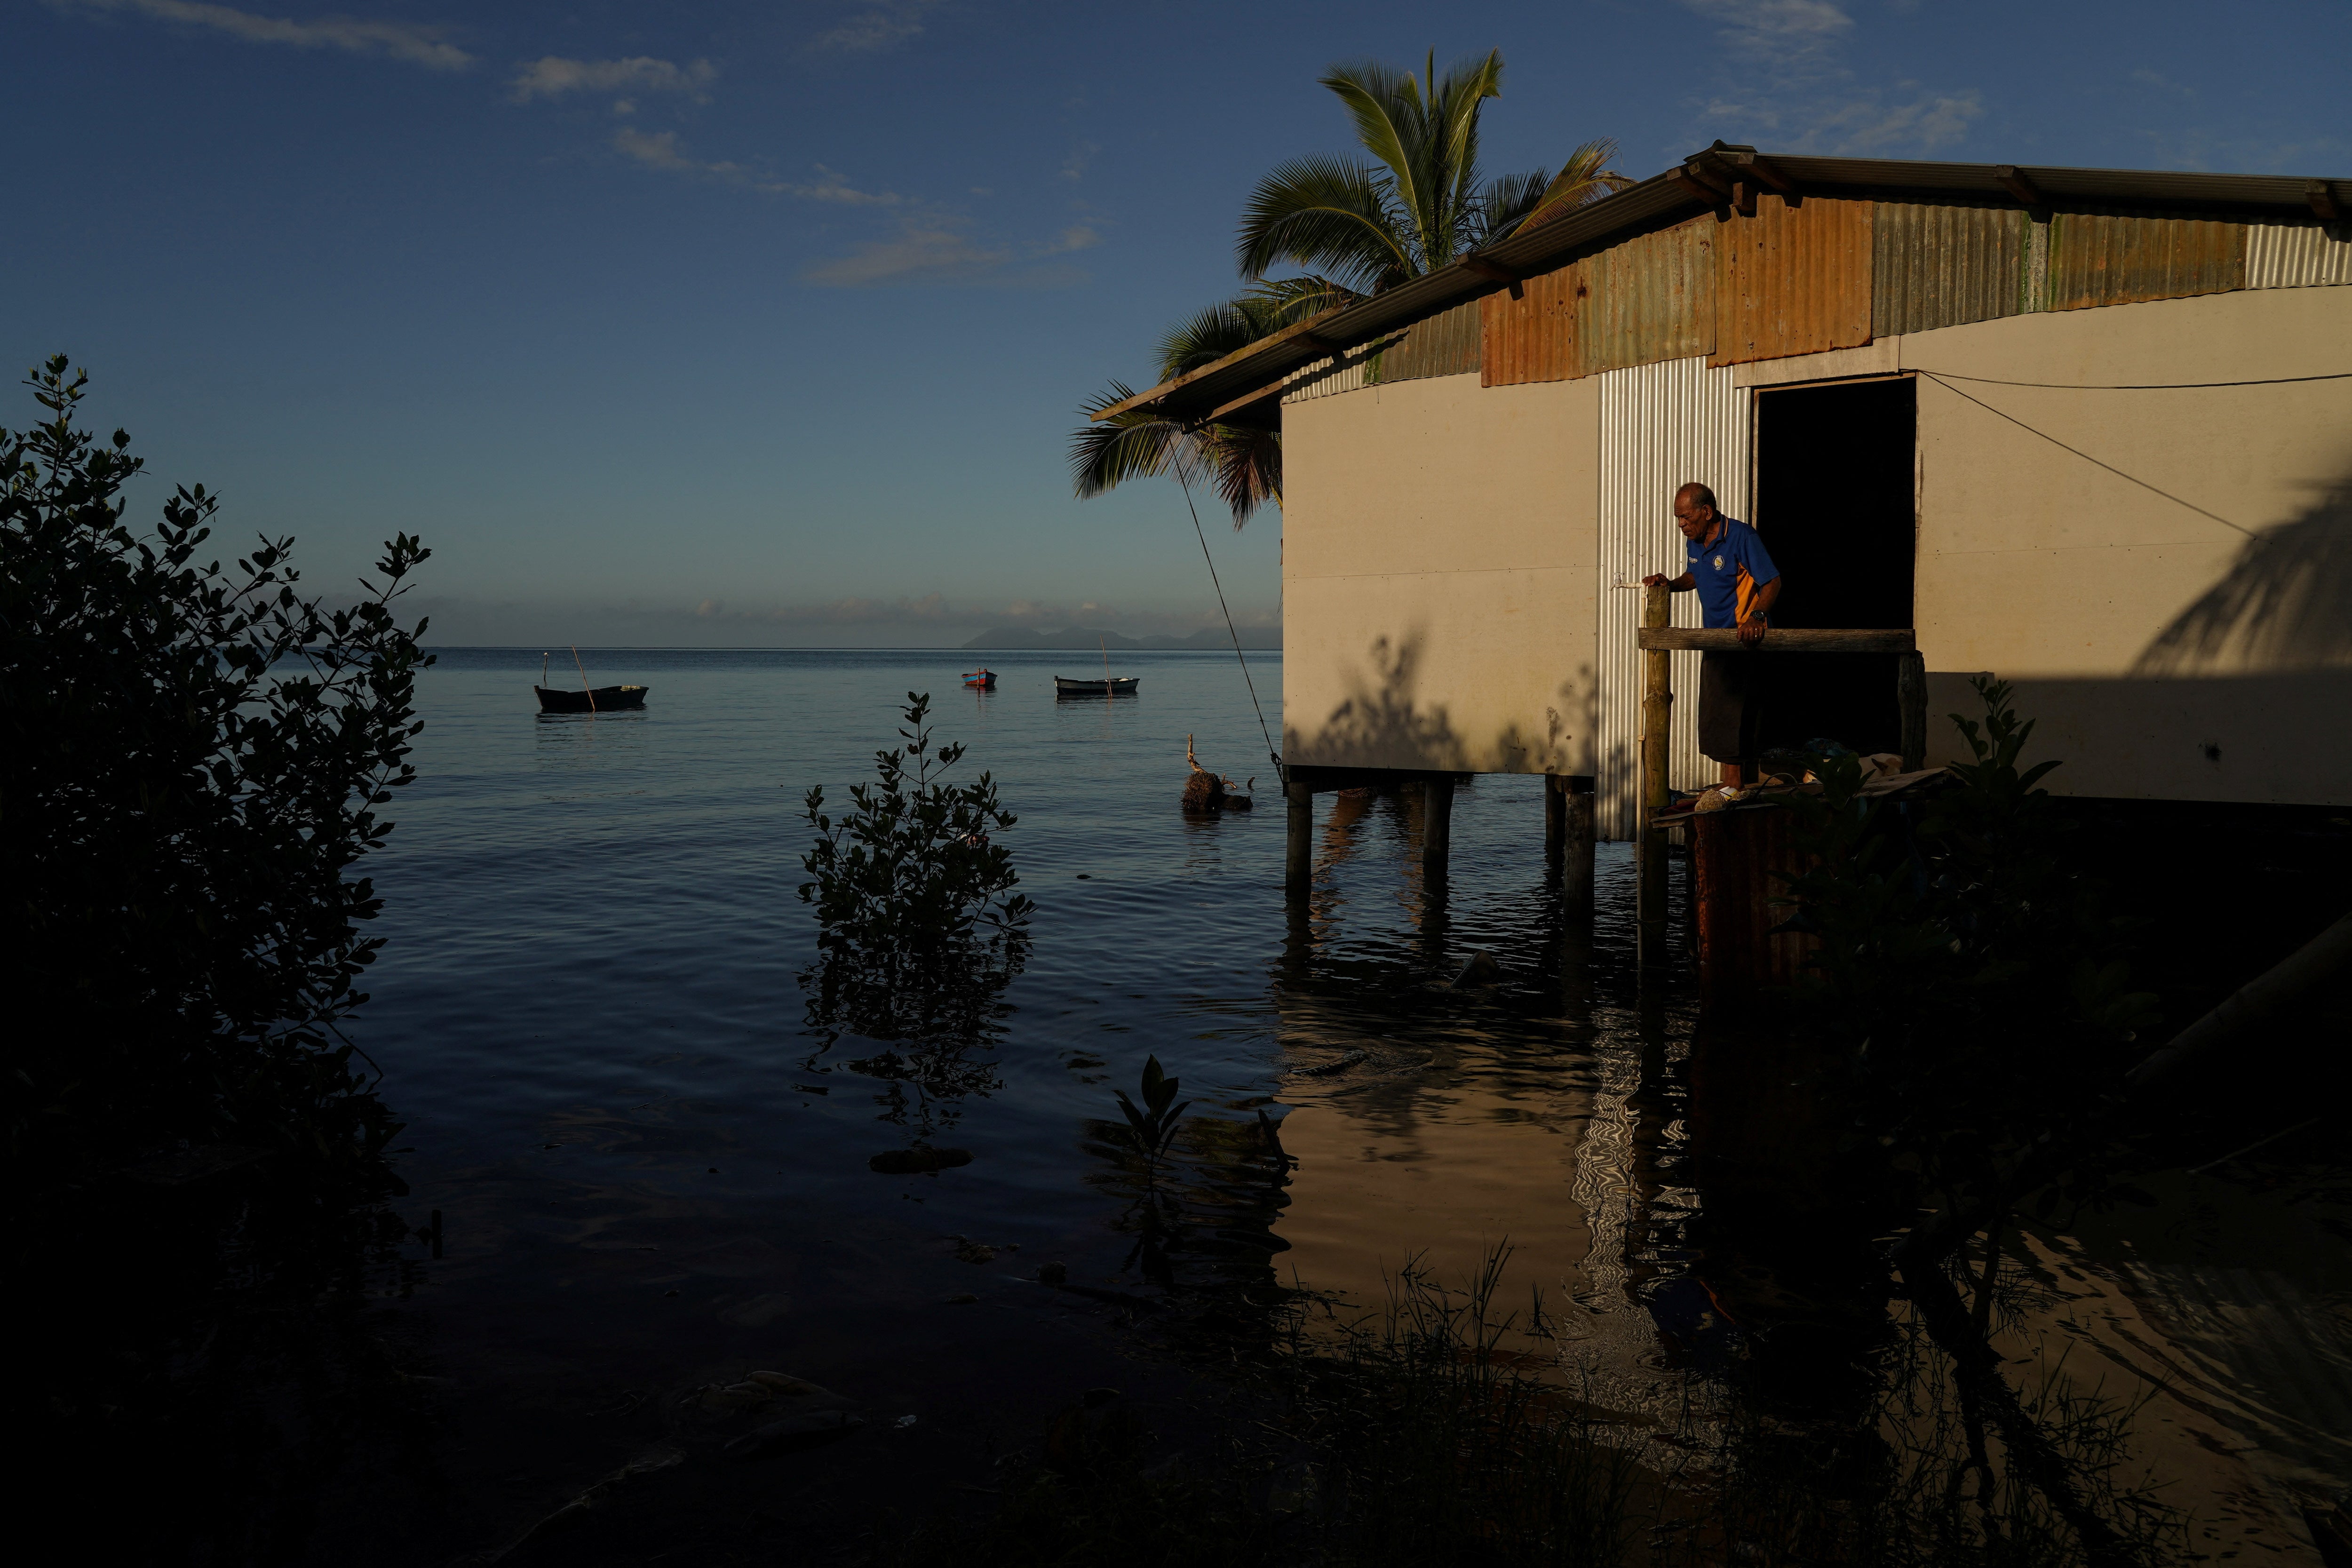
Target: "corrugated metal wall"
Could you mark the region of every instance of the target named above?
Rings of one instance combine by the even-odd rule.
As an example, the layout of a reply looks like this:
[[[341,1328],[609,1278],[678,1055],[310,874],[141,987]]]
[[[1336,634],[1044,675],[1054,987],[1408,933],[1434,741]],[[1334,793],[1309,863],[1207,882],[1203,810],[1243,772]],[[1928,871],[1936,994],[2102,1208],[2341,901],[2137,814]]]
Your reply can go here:
[[[1866,344],[1872,336],[1873,202],[1809,198],[1794,205],[1769,195],[1759,199],[1753,218],[1736,218],[1722,226],[1716,238],[1717,264],[1716,345],[1707,363],[1719,366]]]
[[[1685,568],[1684,543],[1672,520],[1672,497],[1682,483],[1696,480],[1712,486],[1725,512],[1744,520],[1749,515],[1749,395],[1734,385],[1733,371],[1709,368],[1704,355],[1685,359],[1610,372],[1601,377],[1599,690],[1597,810],[1600,835],[1610,840],[1629,839],[1635,826],[1642,678],[1635,641],[1643,596],[1636,585],[1650,572],[1679,574]],[[1675,694],[1670,773],[1675,788],[1694,788],[1705,783],[1711,766],[1696,749],[1697,653],[1671,655]],[[1696,626],[1700,620],[1696,595],[1673,595],[1674,624]]]
[[[2020,209],[1884,203],[1875,204],[1873,218],[1872,333],[1877,338],[2011,316],[2021,310],[2031,225],[2026,214]]]
[[[2246,273],[2247,237],[2244,225],[2203,218],[2063,212],[2052,216],[2048,309],[2068,310],[2185,297],[2242,288]]]
[[[1373,379],[1383,384],[1479,372],[1482,363],[1482,303],[1473,300],[1414,324],[1401,340],[1380,353],[1374,365]]]
[[[2352,284],[2352,226],[2322,226],[2316,224],[2288,226],[2257,224],[2246,226],[2244,287],[2251,289]]]
[[[1367,369],[1385,340],[1352,349],[1339,356],[1319,360],[1299,368],[1286,377],[1281,401],[1286,404],[1357,390],[1371,384]]]
[[[1514,293],[1507,289],[1480,300],[1482,331],[1482,386],[1505,386],[1571,379],[1583,374],[1579,364],[1578,345],[1581,299],[1589,292],[1582,262],[1524,280]]]

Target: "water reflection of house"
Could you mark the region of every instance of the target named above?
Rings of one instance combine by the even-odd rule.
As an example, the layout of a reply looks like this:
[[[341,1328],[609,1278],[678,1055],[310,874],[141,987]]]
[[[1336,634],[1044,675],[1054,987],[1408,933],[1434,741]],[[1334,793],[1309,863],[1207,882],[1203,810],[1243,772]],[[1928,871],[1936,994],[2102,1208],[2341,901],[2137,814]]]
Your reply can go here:
[[[1670,493],[1696,479],[1761,531],[1789,576],[1781,625],[1917,628],[1935,716],[1968,705],[1967,677],[1988,670],[2011,679],[2063,769],[2052,787],[2092,797],[2310,804],[2351,802],[2352,548],[2352,181],[1763,156],[1720,144],[1656,178],[1350,309],[1331,312],[1138,397],[1182,419],[1280,425],[1285,436],[1285,754],[1328,784],[1389,772],[1508,772],[1597,777],[1601,837],[1630,837],[1640,689],[1633,636],[1643,572],[1681,570]],[[1893,655],[1805,655],[1780,728],[1893,749]],[[1700,780],[1693,700],[1677,702],[1673,783]],[[1695,692],[1696,655],[1675,654],[1677,691]],[[1947,760],[1958,739],[1937,717],[1929,760]]]

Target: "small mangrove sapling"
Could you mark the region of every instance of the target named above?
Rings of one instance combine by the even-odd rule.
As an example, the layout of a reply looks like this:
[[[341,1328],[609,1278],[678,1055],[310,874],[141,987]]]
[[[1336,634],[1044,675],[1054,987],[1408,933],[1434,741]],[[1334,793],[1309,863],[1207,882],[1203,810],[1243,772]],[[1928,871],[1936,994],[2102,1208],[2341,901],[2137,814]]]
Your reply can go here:
[[[820,962],[803,980],[813,991],[813,1022],[840,1021],[873,1037],[974,1034],[1026,957],[1032,901],[1020,893],[1009,851],[995,838],[1018,820],[1000,804],[991,774],[954,786],[940,778],[965,755],[964,745],[932,742],[929,694],[909,692],[899,734],[905,745],[877,752],[877,779],[851,787],[851,809],[837,819],[825,812],[822,787],[809,789],[804,810],[818,837],[802,862],[811,879],[798,887],[799,897],[816,910]]]

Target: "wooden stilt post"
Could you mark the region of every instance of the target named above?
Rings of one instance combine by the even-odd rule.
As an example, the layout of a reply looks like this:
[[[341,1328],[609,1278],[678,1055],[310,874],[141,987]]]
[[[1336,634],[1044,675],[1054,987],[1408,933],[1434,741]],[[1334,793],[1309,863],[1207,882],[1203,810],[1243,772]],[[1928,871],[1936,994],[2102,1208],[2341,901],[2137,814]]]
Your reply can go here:
[[[1547,868],[1558,868],[1565,849],[1567,830],[1567,780],[1563,775],[1547,773],[1545,777],[1545,854]]]
[[[1927,688],[1923,656],[1916,650],[1897,654],[1896,692],[1900,727],[1900,744],[1903,771],[1916,771],[1924,767],[1927,744]]]
[[[1423,858],[1424,891],[1440,896],[1445,891],[1450,845],[1450,819],[1454,783],[1449,775],[1433,775],[1423,782]]]
[[[1643,724],[1640,740],[1639,816],[1636,838],[1638,875],[1637,909],[1642,962],[1654,963],[1664,959],[1668,887],[1664,837],[1651,823],[1667,804],[1670,721],[1672,700],[1669,652],[1656,649],[1643,651]],[[1643,626],[1662,628],[1670,623],[1669,591],[1663,583],[1644,587]]]
[[[1286,896],[1295,900],[1305,900],[1311,881],[1313,818],[1313,793],[1308,784],[1290,782],[1283,789],[1286,805]]]
[[[1580,776],[1560,778],[1560,797],[1564,809],[1565,840],[1560,867],[1560,886],[1564,907],[1570,921],[1584,921],[1591,920],[1593,905],[1596,851],[1596,800],[1593,779]]]

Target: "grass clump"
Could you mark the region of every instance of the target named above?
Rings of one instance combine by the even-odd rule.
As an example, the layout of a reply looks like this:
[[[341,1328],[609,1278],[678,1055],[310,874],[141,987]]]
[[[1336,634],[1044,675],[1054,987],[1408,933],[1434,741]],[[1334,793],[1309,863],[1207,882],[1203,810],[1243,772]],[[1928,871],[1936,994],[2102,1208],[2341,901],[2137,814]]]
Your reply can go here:
[[[1509,1248],[1497,1248],[1465,1290],[1446,1289],[1416,1263],[1397,1275],[1380,1310],[1315,1332],[1297,1309],[1283,1347],[1252,1369],[1209,1433],[1171,1456],[1139,1421],[1120,1412],[1072,1409],[1057,1419],[1035,1451],[1006,1463],[1013,1474],[986,1518],[967,1522],[940,1513],[879,1557],[898,1568],[983,1568],[990,1564],[1118,1564],[1119,1568],[1185,1568],[1309,1561],[1339,1568],[1572,1568],[1624,1562],[1635,1472],[1631,1455],[1602,1441],[1598,1417],[1562,1385],[1551,1358],[1509,1347],[1547,1333],[1539,1298],[1526,1319],[1500,1310],[1495,1294]]]

